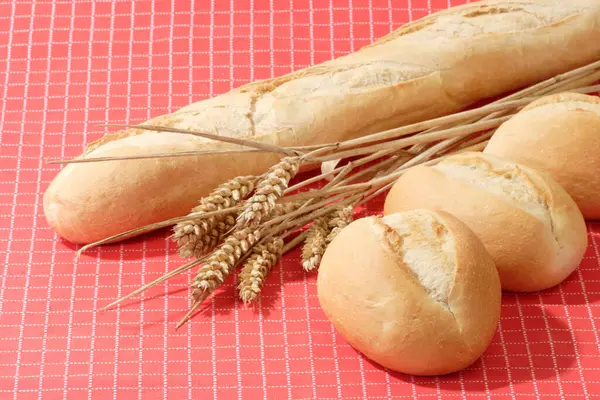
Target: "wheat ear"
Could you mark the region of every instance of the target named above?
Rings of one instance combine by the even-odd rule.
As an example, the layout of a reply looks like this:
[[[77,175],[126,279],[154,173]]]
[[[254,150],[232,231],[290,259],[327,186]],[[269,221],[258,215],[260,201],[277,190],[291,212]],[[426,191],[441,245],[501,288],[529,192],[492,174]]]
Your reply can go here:
[[[353,218],[353,205],[348,205],[350,206],[343,207],[335,211],[334,212],[331,219],[328,220],[328,227],[331,229],[326,239],[327,244],[331,243],[336,236],[347,226],[352,222]]]
[[[173,239],[177,241],[180,256],[184,258],[193,257],[199,257],[215,248],[218,243],[222,238],[236,223],[236,213],[230,213],[203,219],[192,217],[188,220],[177,224],[173,229]],[[242,176],[233,179],[219,186],[206,197],[202,198],[199,205],[192,209],[192,213],[205,213],[232,207],[237,205],[253,191],[256,177],[252,176]]]
[[[264,244],[257,245],[252,249],[252,253],[246,262],[239,275],[240,282],[238,286],[240,299],[246,304],[255,301],[259,294],[269,273],[280,257],[282,253],[284,242],[280,237],[274,237]]]
[[[224,243],[219,246],[209,258],[204,266],[200,268],[192,285],[193,289],[192,297],[195,302],[202,301],[220,285],[236,266],[241,257],[249,251],[260,238],[260,231],[249,228],[245,228],[233,233],[225,239]]]
[[[308,228],[308,233],[302,251],[302,263],[303,267],[306,271],[310,271],[318,267],[326,248],[327,244],[326,239],[329,233],[329,230],[327,222],[327,217],[321,217],[316,219],[314,223]]]
[[[276,203],[283,195],[285,190],[288,186],[290,181],[296,174],[300,166],[301,161],[301,157],[285,157],[277,164],[270,169],[265,176],[257,185],[256,191],[252,197],[246,201],[243,210],[237,219],[237,224],[239,229],[247,227],[257,227],[260,223],[268,218],[275,207]]]

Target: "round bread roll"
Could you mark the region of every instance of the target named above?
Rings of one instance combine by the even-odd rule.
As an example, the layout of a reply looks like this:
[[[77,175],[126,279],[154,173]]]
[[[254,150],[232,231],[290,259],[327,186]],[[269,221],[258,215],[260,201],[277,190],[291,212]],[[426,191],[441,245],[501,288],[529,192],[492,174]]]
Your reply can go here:
[[[414,210],[381,217],[369,217],[357,220],[341,231],[328,247],[321,262],[317,282],[318,299],[325,314],[334,326],[351,345],[373,361],[392,370],[413,375],[439,375],[458,371],[474,363],[486,350],[496,330],[501,308],[501,289],[498,275],[493,260],[479,239],[460,221],[447,213],[424,210]]]
[[[484,152],[546,171],[568,192],[575,201],[586,219],[600,219],[600,196],[596,190],[600,185],[600,98],[576,93],[564,93],[544,97],[530,104],[512,118],[499,127],[491,139]]]
[[[384,213],[389,214],[422,207],[446,211],[463,221],[482,241],[493,258],[498,269],[503,289],[510,291],[527,292],[542,290],[559,284],[576,269],[583,256],[587,246],[587,232],[584,219],[572,198],[548,175],[533,169],[486,154],[471,152],[449,157],[432,167],[419,166],[409,170],[395,182],[385,201]]]

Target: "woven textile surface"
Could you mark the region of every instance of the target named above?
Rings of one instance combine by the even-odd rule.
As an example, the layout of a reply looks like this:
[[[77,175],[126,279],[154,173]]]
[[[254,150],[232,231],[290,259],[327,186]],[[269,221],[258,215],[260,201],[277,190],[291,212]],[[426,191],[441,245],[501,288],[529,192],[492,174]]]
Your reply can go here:
[[[504,294],[500,325],[492,344],[478,362],[462,372],[437,378],[419,378],[386,371],[351,348],[326,319],[316,298],[315,274],[302,271],[298,249],[287,254],[275,267],[257,307],[245,308],[236,297],[235,278],[230,279],[191,321],[177,332],[174,327],[190,306],[188,287],[194,274],[181,275],[112,311],[98,312],[101,307],[182,264],[167,230],[95,249],[75,260],[77,247],[60,239],[45,223],[41,201],[45,189],[61,167],[44,163],[45,158],[72,158],[105,132],[99,123],[137,123],[257,79],[272,77],[354,51],[409,21],[466,1],[462,0],[343,0],[47,1],[4,1],[0,1],[0,399],[168,398],[223,399],[393,399],[474,398],[515,399],[551,398],[582,399],[600,395],[600,305],[600,224],[589,223],[589,248],[578,270],[560,286],[543,292],[524,295]],[[358,216],[381,213],[382,199],[376,199],[359,210]]]

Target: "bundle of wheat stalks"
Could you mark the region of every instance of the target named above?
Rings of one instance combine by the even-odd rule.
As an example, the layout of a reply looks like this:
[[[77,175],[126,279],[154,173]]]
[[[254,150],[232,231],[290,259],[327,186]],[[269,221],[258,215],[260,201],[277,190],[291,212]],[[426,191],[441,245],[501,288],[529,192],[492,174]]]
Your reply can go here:
[[[137,125],[141,129],[192,134],[243,145],[251,151],[281,152],[282,159],[261,176],[241,176],[223,183],[205,198],[187,215],[129,231],[83,247],[79,253],[92,247],[173,225],[172,239],[178,243],[180,256],[192,260],[160,278],[105,307],[111,307],[189,269],[200,266],[191,288],[193,305],[178,326],[186,322],[205,300],[239,267],[239,295],[245,304],[255,302],[271,270],[281,256],[296,246],[302,244],[302,267],[308,271],[316,269],[328,245],[343,228],[351,222],[354,208],[385,192],[409,168],[422,164],[434,164],[445,157],[462,152],[482,150],[496,128],[529,103],[542,96],[565,91],[592,93],[600,91],[600,85],[591,86],[600,79],[600,61],[550,79],[478,108],[373,134],[349,141],[302,147],[281,147],[245,140],[226,138],[199,132],[153,126]],[[289,186],[302,165],[317,163],[322,165],[322,173]],[[199,153],[190,152],[130,157],[168,157],[194,155]],[[124,157],[95,159],[64,160],[59,162],[98,162]],[[309,185],[318,185],[318,189],[306,190]]]

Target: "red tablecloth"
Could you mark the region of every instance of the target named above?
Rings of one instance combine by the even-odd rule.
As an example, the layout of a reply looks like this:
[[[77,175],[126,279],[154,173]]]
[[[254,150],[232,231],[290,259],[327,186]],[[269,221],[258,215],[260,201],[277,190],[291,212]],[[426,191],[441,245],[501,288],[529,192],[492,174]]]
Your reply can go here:
[[[106,313],[96,312],[102,306],[181,264],[165,231],[124,243],[98,248],[75,260],[75,247],[57,237],[44,221],[41,196],[59,167],[44,164],[43,159],[74,156],[103,132],[95,125],[103,123],[137,123],[255,79],[271,77],[353,51],[406,22],[460,2],[456,0],[285,0],[108,1],[22,1],[0,3],[0,399],[105,398],[243,398],[249,399],[358,398],[587,398],[600,394],[600,335],[600,275],[598,268],[600,225],[590,225],[590,247],[578,271],[558,288],[537,294],[504,296],[501,322],[493,343],[480,361],[463,372],[438,378],[417,378],[384,371],[350,348],[324,317],[315,294],[315,274],[305,274],[299,266],[298,251],[289,254],[277,265],[256,310],[245,309],[236,298],[233,278],[208,302],[204,311],[177,333],[173,327],[189,307],[187,285],[192,275],[184,275],[150,291],[145,299]],[[382,202],[374,201],[365,212],[378,213]]]

